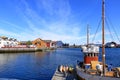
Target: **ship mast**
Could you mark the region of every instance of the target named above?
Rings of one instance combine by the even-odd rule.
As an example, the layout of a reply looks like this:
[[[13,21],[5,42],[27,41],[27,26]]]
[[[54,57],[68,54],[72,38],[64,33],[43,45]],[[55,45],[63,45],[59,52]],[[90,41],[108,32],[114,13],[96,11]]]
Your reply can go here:
[[[87,25],[87,47],[89,44],[89,25]]]
[[[105,76],[105,42],[104,29],[105,17],[105,2],[106,1],[102,0],[102,56],[103,68],[103,76]]]

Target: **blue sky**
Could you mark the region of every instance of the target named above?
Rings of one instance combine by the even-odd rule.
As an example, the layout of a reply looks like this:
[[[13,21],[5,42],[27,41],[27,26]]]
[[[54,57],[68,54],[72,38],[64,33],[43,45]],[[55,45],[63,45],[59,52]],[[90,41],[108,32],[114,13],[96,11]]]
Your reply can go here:
[[[66,42],[72,44],[82,44],[86,43],[86,30],[87,24],[89,24],[90,30],[90,40],[91,42],[99,23],[101,19],[101,1],[103,0],[0,0],[0,36],[6,36],[15,38],[18,40],[33,40],[37,38],[52,40],[61,40],[64,42]],[[105,14],[107,15],[104,17],[108,17],[114,26],[116,31],[118,35],[120,31],[119,29],[120,25],[120,1],[118,0],[105,0],[106,2],[105,8],[106,6]],[[94,43],[99,42],[101,42],[101,28],[99,28]],[[106,27],[106,41],[112,41],[112,39],[110,37],[110,33]],[[115,35],[115,32],[112,31],[113,29],[111,28],[112,35]],[[115,37],[114,36],[114,41],[118,42],[117,38]],[[119,35],[117,36],[120,37]]]

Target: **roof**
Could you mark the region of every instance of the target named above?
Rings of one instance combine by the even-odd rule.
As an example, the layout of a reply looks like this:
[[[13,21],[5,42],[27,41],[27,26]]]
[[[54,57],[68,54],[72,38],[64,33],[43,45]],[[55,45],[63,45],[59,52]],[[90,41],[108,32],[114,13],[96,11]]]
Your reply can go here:
[[[52,42],[52,40],[44,40],[42,41],[48,42]]]

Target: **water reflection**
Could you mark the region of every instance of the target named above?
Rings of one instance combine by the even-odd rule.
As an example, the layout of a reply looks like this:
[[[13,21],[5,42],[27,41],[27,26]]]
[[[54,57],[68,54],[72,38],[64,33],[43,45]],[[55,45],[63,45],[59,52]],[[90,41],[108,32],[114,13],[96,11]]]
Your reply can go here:
[[[2,53],[4,54],[0,54],[0,66],[4,65],[16,59],[16,58],[18,54],[12,54],[11,56],[11,53]]]
[[[46,54],[46,52],[35,52],[35,57],[37,57],[41,58],[45,56]]]

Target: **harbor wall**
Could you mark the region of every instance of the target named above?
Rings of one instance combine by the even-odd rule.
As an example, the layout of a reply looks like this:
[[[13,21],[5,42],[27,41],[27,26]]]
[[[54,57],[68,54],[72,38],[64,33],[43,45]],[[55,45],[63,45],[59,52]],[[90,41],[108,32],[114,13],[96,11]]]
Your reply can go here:
[[[42,48],[0,48],[0,53],[9,53],[16,52],[14,53],[21,52],[29,52],[42,51],[40,52],[45,51],[49,50],[50,49]]]

